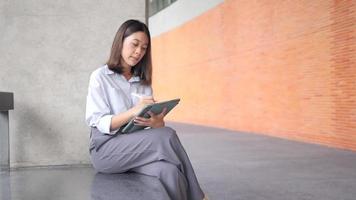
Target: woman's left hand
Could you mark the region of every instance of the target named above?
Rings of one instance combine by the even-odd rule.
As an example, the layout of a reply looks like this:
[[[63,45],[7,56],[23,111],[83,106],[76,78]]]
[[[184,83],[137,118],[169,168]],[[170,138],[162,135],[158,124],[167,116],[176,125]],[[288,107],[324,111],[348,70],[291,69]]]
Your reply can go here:
[[[150,116],[150,118],[139,117],[135,117],[134,121],[135,125],[144,126],[148,126],[153,128],[157,128],[164,127],[165,125],[164,121],[164,117],[166,114],[167,110],[165,107],[162,112],[158,114],[155,114],[152,112],[151,111],[147,112]]]

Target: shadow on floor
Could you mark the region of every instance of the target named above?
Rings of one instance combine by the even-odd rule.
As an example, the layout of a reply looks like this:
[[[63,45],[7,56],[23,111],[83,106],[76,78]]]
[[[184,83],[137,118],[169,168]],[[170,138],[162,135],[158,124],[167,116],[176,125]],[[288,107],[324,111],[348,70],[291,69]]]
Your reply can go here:
[[[191,160],[203,190],[208,194],[211,200],[354,200],[356,196],[356,152],[330,148],[322,146],[291,141],[260,135],[231,131],[221,129],[175,123],[167,123],[176,130]],[[158,180],[152,177],[135,174],[96,174],[91,167],[68,167],[29,168],[14,170],[9,173],[2,172],[0,180],[1,192],[0,196],[1,200],[19,200],[67,200],[72,199],[79,200],[96,199],[119,200],[133,199],[137,200],[162,199],[168,199],[167,195]]]
[[[33,168],[25,168],[8,172],[1,172],[0,185],[1,187],[0,200],[49,200],[79,199],[92,200],[132,200],[136,199],[155,200],[165,200],[170,199],[162,185],[157,178],[134,173],[116,174],[107,174],[97,173],[89,166],[74,167],[62,166],[63,167]]]
[[[112,197],[117,197],[117,199],[128,200],[141,199],[154,200],[165,200],[169,199],[169,197],[162,185],[157,178],[138,174],[134,173],[122,174],[108,174],[96,173],[91,188],[91,200],[111,200],[116,199]]]

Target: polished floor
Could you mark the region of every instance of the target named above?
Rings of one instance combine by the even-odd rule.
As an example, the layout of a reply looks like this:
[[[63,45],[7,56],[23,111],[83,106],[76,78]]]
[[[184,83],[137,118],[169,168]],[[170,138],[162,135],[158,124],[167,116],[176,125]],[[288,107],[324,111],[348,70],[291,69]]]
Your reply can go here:
[[[220,129],[199,126],[171,123],[170,126],[176,129],[190,157],[203,190],[207,193],[211,200],[356,200],[356,152],[331,148],[322,146],[291,141],[259,135],[236,132]],[[1,188],[0,199],[5,200],[85,200],[89,199],[94,200],[164,200],[168,198],[161,184],[156,178],[137,174],[98,174],[89,166],[59,166],[44,168],[24,168],[1,173],[0,184]]]

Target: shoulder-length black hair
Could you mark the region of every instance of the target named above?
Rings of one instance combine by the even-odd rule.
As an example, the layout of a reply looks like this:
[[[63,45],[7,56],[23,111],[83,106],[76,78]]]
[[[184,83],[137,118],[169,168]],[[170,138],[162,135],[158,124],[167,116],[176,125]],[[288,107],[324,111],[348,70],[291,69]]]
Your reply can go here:
[[[123,23],[119,28],[117,32],[113,42],[109,59],[106,64],[108,65],[109,69],[120,74],[123,72],[123,68],[120,65],[122,59],[121,54],[123,46],[123,42],[125,38],[136,32],[143,32],[147,35],[148,39],[148,45],[145,54],[142,58],[136,65],[131,68],[131,73],[135,76],[139,76],[142,84],[147,85],[151,85],[152,81],[152,69],[151,46],[151,40],[150,33],[147,26],[143,23],[137,20],[130,19]]]

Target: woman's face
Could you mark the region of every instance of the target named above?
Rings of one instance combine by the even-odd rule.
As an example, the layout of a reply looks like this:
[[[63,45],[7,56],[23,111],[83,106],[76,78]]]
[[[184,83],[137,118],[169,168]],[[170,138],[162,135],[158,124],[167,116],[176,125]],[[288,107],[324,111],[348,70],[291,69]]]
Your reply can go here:
[[[121,65],[126,68],[127,67],[131,67],[136,65],[142,58],[145,54],[148,47],[148,39],[147,35],[143,32],[139,31],[141,32],[136,32],[125,38],[123,42],[123,46],[121,54],[122,58],[121,61]]]

